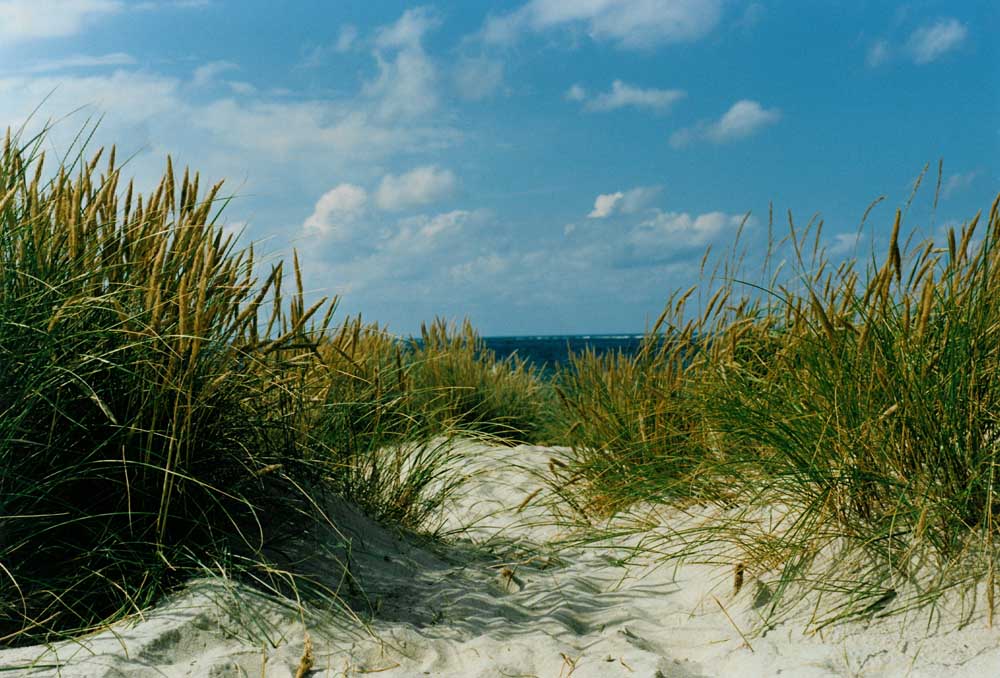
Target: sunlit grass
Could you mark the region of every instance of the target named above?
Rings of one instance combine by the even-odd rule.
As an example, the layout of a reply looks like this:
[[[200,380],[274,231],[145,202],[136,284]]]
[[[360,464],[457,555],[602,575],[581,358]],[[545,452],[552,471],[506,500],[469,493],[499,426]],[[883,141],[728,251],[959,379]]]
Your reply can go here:
[[[377,519],[405,528],[421,528],[457,483],[453,446],[430,439],[451,431],[415,421],[406,391],[393,393],[381,385],[405,377],[398,354],[356,349],[358,329],[331,330],[334,303],[306,305],[297,258],[290,272],[278,261],[258,280],[253,248],[238,249],[219,221],[221,183],[202,192],[197,174],[177,177],[169,160],[163,179],[148,197],[123,184],[113,150],[86,158],[79,150],[46,175],[41,136],[26,141],[8,133],[0,159],[0,579],[0,644],[31,643],[86,630],[142,610],[191,577],[221,571],[271,592],[294,595],[301,578],[268,559],[268,546],[291,535],[304,536],[323,521],[324,496],[336,495],[367,508]],[[291,293],[281,290],[287,274],[293,279]],[[337,591],[318,592],[332,603]]]
[[[906,247],[897,211],[884,259],[864,265],[853,259],[836,264],[825,257],[818,225],[802,230],[789,223],[790,269],[748,287],[737,260],[707,282],[714,295],[694,319],[674,300],[664,315],[665,333],[652,332],[647,344],[665,343],[633,357],[574,356],[573,370],[561,376],[565,437],[575,446],[567,467],[554,469],[553,486],[589,522],[648,503],[717,504],[718,516],[657,549],[687,556],[710,543],[732,545],[729,558],[774,587],[770,613],[778,613],[798,600],[790,591],[818,594],[811,623],[818,625],[885,608],[890,611],[936,602],[945,590],[986,590],[979,604],[992,620],[996,571],[998,415],[1000,403],[1000,223],[995,201],[987,214],[949,231],[945,245],[923,242]]]

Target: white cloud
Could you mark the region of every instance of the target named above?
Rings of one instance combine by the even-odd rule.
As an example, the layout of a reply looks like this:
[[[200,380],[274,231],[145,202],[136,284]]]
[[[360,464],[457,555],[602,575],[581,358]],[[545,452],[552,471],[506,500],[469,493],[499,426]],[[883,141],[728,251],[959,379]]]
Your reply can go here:
[[[324,194],[317,202],[313,212],[303,223],[303,232],[307,235],[316,235],[337,240],[346,240],[350,235],[348,228],[355,222],[367,204],[367,192],[361,187],[347,183],[342,183]]]
[[[319,236],[305,252],[307,266],[303,269],[312,279],[321,280],[325,289],[338,292],[348,289],[354,292],[367,291],[377,297],[393,299],[406,297],[412,300],[414,291],[420,288],[433,295],[439,304],[444,290],[451,290],[454,296],[455,277],[475,277],[474,272],[485,273],[503,268],[501,262],[490,258],[496,251],[477,229],[488,220],[489,213],[481,210],[455,210],[436,214],[424,214],[403,218],[388,224],[369,215],[349,221],[340,238],[323,238],[324,232],[304,229],[306,236]]]
[[[764,128],[777,122],[781,117],[781,112],[777,109],[766,109],[754,100],[740,100],[732,105],[728,111],[717,121],[703,121],[692,127],[680,129],[671,135],[670,142],[674,148],[679,148],[701,140],[707,140],[717,144],[722,144],[746,138]]]
[[[436,66],[423,49],[421,43],[424,35],[438,25],[439,21],[434,14],[425,8],[407,10],[395,23],[378,29],[375,42],[377,49],[375,55],[379,68],[379,76],[365,85],[365,94],[378,101],[377,111],[384,120],[421,116],[436,109],[439,103],[436,84],[438,77]],[[386,58],[385,53],[396,50],[395,58]]]
[[[619,191],[614,193],[597,195],[593,209],[587,216],[592,219],[600,219],[609,217],[615,214],[631,214],[637,212],[646,207],[649,203],[662,189],[658,186],[651,186],[647,187],[638,187],[625,191]]]
[[[501,44],[513,42],[524,32],[564,28],[581,27],[595,40],[612,42],[629,49],[647,49],[662,44],[697,40],[712,30],[720,20],[722,4],[720,0],[580,0],[570,2],[563,0],[531,0],[514,12],[488,17],[481,32],[482,39],[488,43]]]
[[[616,192],[611,194],[604,194],[598,195],[595,201],[593,210],[588,214],[588,218],[599,219],[608,217],[612,214],[616,206],[624,197],[623,192]]]
[[[66,71],[40,76],[0,76],[0,129],[21,127],[40,101],[46,104],[34,118],[27,133],[34,133],[49,119],[58,120],[83,106],[80,116],[61,123],[48,135],[48,146],[66,152],[86,117],[103,118],[92,145],[117,143],[120,157],[134,156],[127,173],[137,177],[137,187],[150,186],[161,172],[165,155],[170,152],[177,163],[192,163],[206,177],[231,179],[226,185],[245,194],[228,210],[252,209],[266,219],[281,218],[279,202],[268,193],[294,193],[300,205],[329,188],[324,179],[332,174],[368,179],[384,175],[387,160],[401,154],[440,153],[462,137],[440,117],[412,117],[399,122],[380,118],[377,112],[383,101],[360,92],[321,100],[252,91],[250,84],[222,81],[224,87],[199,92],[187,86],[191,80],[155,74],[149,71],[118,68],[112,72],[81,75]],[[251,191],[246,180],[257,184]]]
[[[954,193],[962,190],[970,186],[977,177],[979,173],[976,169],[965,173],[954,174],[948,177],[944,184],[942,191],[943,197],[948,198]]]
[[[434,166],[421,166],[399,176],[388,174],[383,177],[376,193],[376,202],[381,209],[393,211],[430,203],[445,197],[453,191],[457,182],[453,173],[449,170],[444,170]]]
[[[920,64],[930,63],[946,53],[959,47],[966,38],[968,32],[966,26],[954,18],[945,18],[918,29],[913,32],[907,42],[906,48],[909,55],[915,63]]]
[[[677,249],[703,247],[717,237],[729,231],[735,232],[743,220],[742,216],[730,215],[720,212],[712,212],[695,216],[685,212],[664,212],[657,210],[656,215],[632,228],[627,235],[626,241],[632,249],[632,255],[635,259],[653,262],[661,261],[675,256]]]
[[[102,111],[114,111],[116,120],[128,124],[148,123],[150,119],[182,105],[178,96],[180,82],[173,78],[118,69],[110,75],[72,77],[54,76],[0,78],[0,128],[10,125],[16,127],[27,118],[34,106],[48,97],[48,107],[62,115],[81,106],[91,105]]]
[[[687,95],[683,90],[645,89],[630,85],[619,80],[614,80],[611,91],[600,94],[586,104],[586,109],[591,111],[604,112],[611,111],[625,107],[645,108],[662,112],[669,110],[674,103]],[[578,94],[584,94],[581,90]]]
[[[415,117],[428,113],[438,108],[439,100],[436,89],[437,71],[430,59],[422,51],[408,50],[399,53],[393,61],[387,61],[379,57],[379,78],[368,84],[365,90],[368,96],[378,100],[377,112],[384,119]]]
[[[342,53],[350,51],[355,44],[358,38],[358,30],[355,25],[347,24],[340,28],[337,40],[334,45],[335,51]]]
[[[45,0],[41,2],[37,0],[0,0],[0,44],[10,44],[28,40],[71,36],[80,32],[86,23],[99,16],[121,11],[124,7],[124,3],[117,0]]]
[[[412,124],[407,126],[380,123],[365,112],[351,105],[339,105],[321,101],[301,101],[277,102],[261,99],[245,102],[222,98],[198,107],[196,116],[192,116],[190,125],[212,133],[213,141],[246,151],[270,153],[272,160],[286,161],[293,153],[315,157],[320,153],[337,155],[342,161],[362,159],[372,161],[389,153],[424,150],[446,146],[454,140],[454,135],[445,128]]]
[[[564,96],[568,101],[585,101],[587,94],[585,88],[578,84],[573,84],[567,91]]]
[[[735,103],[723,116],[719,121],[711,126],[707,133],[710,140],[720,143],[748,137],[760,129],[776,122],[780,119],[781,115],[777,109],[765,109],[758,102],[750,100],[742,100]]]
[[[440,243],[460,233],[472,213],[465,210],[455,210],[434,216],[420,215],[403,219],[398,223],[396,232],[386,239],[384,249],[397,251],[409,255],[434,248]]]
[[[459,94],[466,99],[475,101],[489,98],[502,88],[504,77],[504,65],[502,61],[483,57],[464,57],[459,60],[453,75],[454,82]]]
[[[662,191],[661,186],[641,186],[626,191],[620,205],[620,209],[623,214],[630,214],[635,213],[645,208],[652,199]]]
[[[209,85],[217,80],[219,75],[229,71],[238,70],[239,66],[233,62],[225,61],[214,61],[201,65],[195,69],[192,80],[192,84],[197,87],[204,87]]]
[[[88,68],[131,65],[135,63],[135,59],[129,54],[118,52],[98,56],[86,55],[78,55],[43,61],[29,67],[26,71],[30,73],[38,73],[80,68]]]
[[[379,28],[376,34],[375,44],[380,49],[386,50],[397,49],[420,49],[424,35],[440,25],[440,20],[433,11],[425,7],[421,7],[407,10],[395,23]]]

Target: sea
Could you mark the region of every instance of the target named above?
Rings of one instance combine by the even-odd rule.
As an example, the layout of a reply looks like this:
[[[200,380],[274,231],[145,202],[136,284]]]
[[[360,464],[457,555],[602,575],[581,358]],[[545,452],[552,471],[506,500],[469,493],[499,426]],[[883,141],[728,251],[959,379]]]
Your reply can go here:
[[[570,353],[578,353],[589,347],[600,355],[610,352],[621,352],[629,355],[634,354],[640,349],[643,334],[587,334],[583,335],[552,335],[483,337],[486,347],[494,351],[498,358],[502,359],[515,354],[550,375],[558,367],[567,365]]]

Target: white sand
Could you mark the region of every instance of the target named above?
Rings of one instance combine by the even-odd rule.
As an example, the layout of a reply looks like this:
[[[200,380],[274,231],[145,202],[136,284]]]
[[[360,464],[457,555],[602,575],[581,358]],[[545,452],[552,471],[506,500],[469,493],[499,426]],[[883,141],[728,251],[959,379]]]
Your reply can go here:
[[[446,519],[450,529],[466,528],[464,540],[442,549],[393,534],[343,506],[335,518],[351,539],[350,565],[377,613],[368,616],[370,633],[344,614],[328,615],[324,623],[298,621],[295,614],[246,590],[217,581],[199,581],[137,622],[128,622],[74,643],[0,651],[2,675],[89,677],[134,676],[295,676],[307,627],[315,645],[315,676],[538,676],[542,677],[847,676],[945,676],[956,678],[1000,675],[1000,630],[989,630],[981,619],[960,630],[937,630],[895,618],[838,626],[820,635],[805,636],[792,621],[750,638],[751,651],[733,625],[749,632],[756,618],[752,580],[734,596],[730,569],[700,565],[623,568],[608,549],[573,549],[551,556],[545,545],[560,536],[543,508],[530,503],[522,512],[516,509],[540,484],[530,470],[544,468],[553,451],[538,447],[496,448],[469,445],[470,466],[480,471]],[[335,580],[339,570],[332,558],[312,564]],[[33,663],[36,668],[6,672]]]

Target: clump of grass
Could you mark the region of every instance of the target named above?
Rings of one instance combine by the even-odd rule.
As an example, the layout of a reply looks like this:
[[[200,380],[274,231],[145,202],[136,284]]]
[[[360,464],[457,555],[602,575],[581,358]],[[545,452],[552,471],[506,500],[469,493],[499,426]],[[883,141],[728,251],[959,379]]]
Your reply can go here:
[[[473,431],[456,431],[442,425],[439,417],[414,395],[405,344],[375,324],[364,324],[359,316],[348,321],[318,347],[323,359],[325,388],[313,437],[332,469],[330,478],[334,491],[358,505],[373,517],[385,523],[406,528],[424,527],[457,486],[460,478],[451,472],[458,457],[452,437],[459,434],[474,435]]]
[[[467,319],[459,329],[438,318],[430,324],[422,324],[420,339],[411,341],[406,357],[409,364],[408,378],[418,412],[443,429],[454,427],[491,435],[503,440],[519,442],[535,440],[541,435],[550,405],[549,394],[538,370],[516,355],[500,360],[485,344]]]
[[[300,360],[309,322],[319,305],[304,309],[299,296],[286,309],[280,294],[280,264],[260,287],[253,275],[253,250],[237,252],[216,222],[220,183],[201,195],[198,175],[176,179],[169,160],[164,178],[147,199],[135,193],[130,182],[122,197],[113,148],[100,172],[102,153],[62,165],[46,181],[40,137],[23,146],[8,132],[0,159],[0,559],[6,584],[0,590],[0,638],[4,643],[38,641],[139,610],[188,575],[197,563],[224,560],[227,553],[260,551],[261,536],[282,512],[264,510],[276,495],[291,499],[290,487],[316,479],[299,425],[304,410],[300,396],[283,385]],[[265,302],[272,306],[266,328],[258,326]]]
[[[682,318],[688,294],[673,298],[661,318],[645,337],[638,353],[609,352],[601,355],[590,349],[570,355],[568,365],[556,371],[554,387],[560,402],[549,424],[549,438],[573,448],[571,467],[554,474],[554,489],[582,516],[607,515],[641,501],[664,501],[693,496],[704,490],[698,472],[702,462],[697,433],[700,418],[689,391],[689,374],[701,361],[694,337],[695,323],[671,324],[667,320]],[[664,334],[659,333],[664,324],[672,327]]]
[[[946,247],[903,240],[900,211],[895,215],[885,259],[860,269],[854,258],[834,265],[821,248],[821,224],[799,231],[790,220],[788,241],[794,270],[788,275],[776,274],[756,292],[738,294],[738,268],[728,264],[706,311],[683,326],[669,323],[666,337],[687,337],[692,341],[679,365],[657,356],[599,361],[585,355],[563,389],[569,411],[577,413],[568,433],[576,449],[556,482],[580,510],[607,514],[643,502],[709,501],[720,506],[717,518],[684,535],[673,552],[688,554],[710,542],[731,544],[730,559],[755,576],[774,579],[769,611],[776,614],[799,599],[786,593],[810,589],[817,596],[812,621],[816,626],[861,614],[888,613],[937,602],[944,590],[985,588],[985,609],[993,610],[997,552],[997,413],[1000,407],[1000,220],[995,201],[988,214],[949,232]],[[565,490],[565,481],[576,480],[579,490]]]
[[[297,257],[292,294],[283,294],[284,264],[274,263],[261,283],[252,248],[238,249],[219,223],[221,183],[202,191],[198,174],[176,177],[169,157],[164,177],[147,198],[122,182],[114,151],[85,160],[80,151],[46,175],[41,135],[26,142],[8,132],[0,157],[0,579],[0,644],[38,643],[100,626],[149,606],[169,590],[210,568],[285,594],[298,579],[269,560],[272,545],[322,520],[323,493],[334,492],[381,510],[381,519],[416,527],[455,484],[448,474],[449,449],[400,446],[401,441],[423,440],[379,385],[396,368],[356,364],[346,334],[329,331],[334,302],[320,318],[323,300],[307,307]]]
[[[791,514],[784,525],[760,529],[756,551],[781,566],[780,587],[802,582],[819,591],[846,593],[817,624],[868,611],[875,602],[899,599],[899,607],[932,601],[948,586],[986,582],[988,610],[993,608],[997,499],[996,473],[1000,362],[1000,222],[994,201],[981,238],[975,238],[980,215],[958,230],[950,230],[946,249],[925,241],[908,249],[901,241],[901,213],[897,211],[885,260],[859,276],[851,260],[834,269],[820,252],[799,290],[780,289],[785,313],[773,323],[780,328],[780,345],[757,370],[716,368],[714,379],[705,381],[704,400],[707,417],[721,437],[730,463],[745,469],[739,490],[759,505],[765,502],[787,506]],[[792,231],[792,243],[803,269],[803,239]]]

